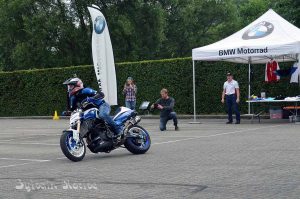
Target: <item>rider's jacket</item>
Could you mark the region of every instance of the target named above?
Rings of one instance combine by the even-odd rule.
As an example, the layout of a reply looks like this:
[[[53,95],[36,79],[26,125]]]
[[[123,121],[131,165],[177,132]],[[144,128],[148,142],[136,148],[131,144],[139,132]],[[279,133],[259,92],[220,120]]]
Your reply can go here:
[[[70,111],[72,111],[76,109],[79,105],[81,103],[89,97],[95,97],[97,95],[97,91],[94,90],[90,88],[84,88],[80,90],[74,95],[70,96],[69,101],[70,107]],[[102,100],[104,101],[103,98]]]

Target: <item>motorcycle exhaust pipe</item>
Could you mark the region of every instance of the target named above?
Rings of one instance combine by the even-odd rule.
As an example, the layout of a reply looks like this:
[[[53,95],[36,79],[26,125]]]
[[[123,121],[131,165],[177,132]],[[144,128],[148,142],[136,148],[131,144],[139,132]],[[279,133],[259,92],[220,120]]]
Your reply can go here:
[[[141,121],[141,117],[137,116],[133,118],[129,121],[129,122],[125,129],[124,130],[125,133],[127,133],[129,129],[130,128],[136,124],[137,124]]]

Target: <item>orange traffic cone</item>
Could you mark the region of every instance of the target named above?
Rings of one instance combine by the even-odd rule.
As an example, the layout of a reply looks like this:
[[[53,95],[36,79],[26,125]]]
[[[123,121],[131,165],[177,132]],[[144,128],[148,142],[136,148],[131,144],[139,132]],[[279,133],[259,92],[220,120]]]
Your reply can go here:
[[[53,120],[59,120],[60,119],[56,110],[55,109],[54,117],[53,115]]]

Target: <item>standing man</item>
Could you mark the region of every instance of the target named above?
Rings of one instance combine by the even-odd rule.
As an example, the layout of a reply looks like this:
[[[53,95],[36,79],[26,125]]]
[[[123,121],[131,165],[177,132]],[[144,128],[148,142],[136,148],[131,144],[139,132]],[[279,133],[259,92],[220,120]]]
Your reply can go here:
[[[160,93],[161,94],[161,98],[156,101],[151,107],[152,109],[155,108],[160,110],[161,111],[160,116],[160,129],[161,131],[165,131],[166,129],[166,125],[168,121],[169,120],[173,119],[174,124],[176,132],[179,129],[177,125],[178,124],[177,117],[176,113],[173,110],[175,103],[175,102],[174,98],[170,97],[169,97],[167,89],[162,89]]]
[[[240,114],[238,108],[238,104],[240,101],[240,92],[238,82],[233,79],[233,75],[231,73],[227,73],[227,80],[224,84],[223,87],[222,98],[221,102],[224,103],[225,103],[225,95],[226,97],[226,103],[228,110],[228,122],[225,124],[232,124],[233,121],[232,116],[232,108],[233,106],[236,116],[236,124],[240,124]]]

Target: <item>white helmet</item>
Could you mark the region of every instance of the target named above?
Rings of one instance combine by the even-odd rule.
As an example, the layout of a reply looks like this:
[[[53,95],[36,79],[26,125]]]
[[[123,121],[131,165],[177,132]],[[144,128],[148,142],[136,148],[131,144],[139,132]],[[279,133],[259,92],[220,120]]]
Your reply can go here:
[[[71,78],[67,80],[62,84],[69,86],[68,87],[68,92],[70,96],[74,95],[80,90],[84,88],[82,80],[78,78]]]

